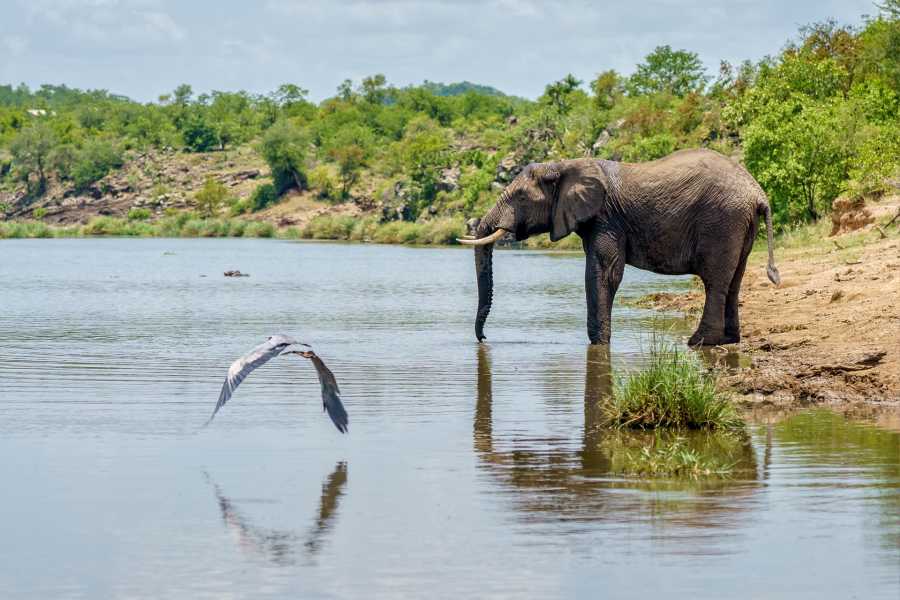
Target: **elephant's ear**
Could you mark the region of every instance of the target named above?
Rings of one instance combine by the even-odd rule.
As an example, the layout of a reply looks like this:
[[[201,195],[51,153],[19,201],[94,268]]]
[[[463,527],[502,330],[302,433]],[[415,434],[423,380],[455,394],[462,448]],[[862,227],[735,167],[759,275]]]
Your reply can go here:
[[[550,239],[555,242],[576,230],[580,225],[597,217],[603,210],[606,197],[606,179],[599,167],[579,164],[557,172],[557,191],[551,209],[551,222]]]

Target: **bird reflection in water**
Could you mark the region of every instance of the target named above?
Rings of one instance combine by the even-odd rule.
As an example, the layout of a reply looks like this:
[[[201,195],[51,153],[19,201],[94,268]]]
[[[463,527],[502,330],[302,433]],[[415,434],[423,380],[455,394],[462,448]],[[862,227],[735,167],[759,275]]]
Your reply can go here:
[[[329,533],[335,525],[338,506],[348,479],[346,462],[341,461],[337,463],[333,471],[323,482],[317,517],[315,523],[305,535],[301,535],[291,530],[283,530],[267,528],[256,525],[237,508],[232,500],[224,494],[221,488],[208,474],[204,473],[207,480],[213,488],[226,529],[233,533],[241,549],[263,557],[280,566],[295,565],[295,557],[298,547],[302,544],[308,558],[313,558],[321,549]]]
[[[477,396],[474,414],[473,445],[481,466],[513,501],[524,522],[568,521],[576,531],[591,522],[627,523],[648,520],[657,525],[677,524],[688,529],[679,535],[679,546],[692,538],[699,542],[710,528],[721,530],[747,518],[754,505],[754,495],[761,489],[754,451],[748,439],[738,442],[736,450],[740,477],[697,481],[670,479],[663,481],[615,476],[615,463],[621,459],[622,446],[616,437],[633,435],[611,430],[603,425],[602,402],[613,394],[613,379],[608,346],[588,345],[585,358],[584,423],[581,438],[523,435],[521,430],[510,436],[494,430],[491,348],[481,343],[478,347]],[[704,553],[704,548],[692,547],[689,551]]]

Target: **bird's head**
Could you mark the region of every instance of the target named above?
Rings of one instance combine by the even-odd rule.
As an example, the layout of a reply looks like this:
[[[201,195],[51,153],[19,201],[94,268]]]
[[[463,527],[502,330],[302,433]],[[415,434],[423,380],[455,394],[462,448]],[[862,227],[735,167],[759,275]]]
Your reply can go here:
[[[311,350],[307,351],[301,351],[293,350],[283,353],[286,354],[294,354],[306,358],[311,358],[316,355]]]

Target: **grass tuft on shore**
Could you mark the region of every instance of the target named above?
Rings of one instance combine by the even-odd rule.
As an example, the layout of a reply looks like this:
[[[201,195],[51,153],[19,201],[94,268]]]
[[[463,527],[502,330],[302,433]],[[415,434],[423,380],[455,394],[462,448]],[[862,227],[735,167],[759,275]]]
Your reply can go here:
[[[717,389],[715,373],[705,369],[693,353],[678,348],[673,344],[653,338],[649,354],[650,360],[648,368],[616,382],[615,394],[602,406],[609,425],[619,428],[642,429],[670,428],[681,429],[727,430],[743,427],[743,421],[732,403],[728,394]]]

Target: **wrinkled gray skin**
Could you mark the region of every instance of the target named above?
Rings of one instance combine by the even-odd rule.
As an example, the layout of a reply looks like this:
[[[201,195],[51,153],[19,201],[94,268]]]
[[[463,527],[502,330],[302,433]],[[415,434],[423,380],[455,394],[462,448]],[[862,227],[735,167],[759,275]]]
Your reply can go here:
[[[648,163],[622,163],[587,158],[529,165],[502,193],[499,200],[473,228],[476,238],[484,238],[500,228],[512,233],[518,241],[547,231],[554,242],[574,232],[581,237],[586,259],[587,332],[592,344],[609,344],[611,307],[626,264],[661,274],[695,274],[702,279],[707,297],[699,326],[688,342],[693,345],[717,345],[740,341],[738,302],[739,289],[760,216],[765,218],[768,231],[768,275],[773,284],[780,282],[772,251],[771,213],[764,191],[747,171],[720,154],[707,150],[684,150]],[[476,319],[476,335],[479,341],[484,339],[483,327],[492,303],[492,245],[475,247],[479,303]]]

